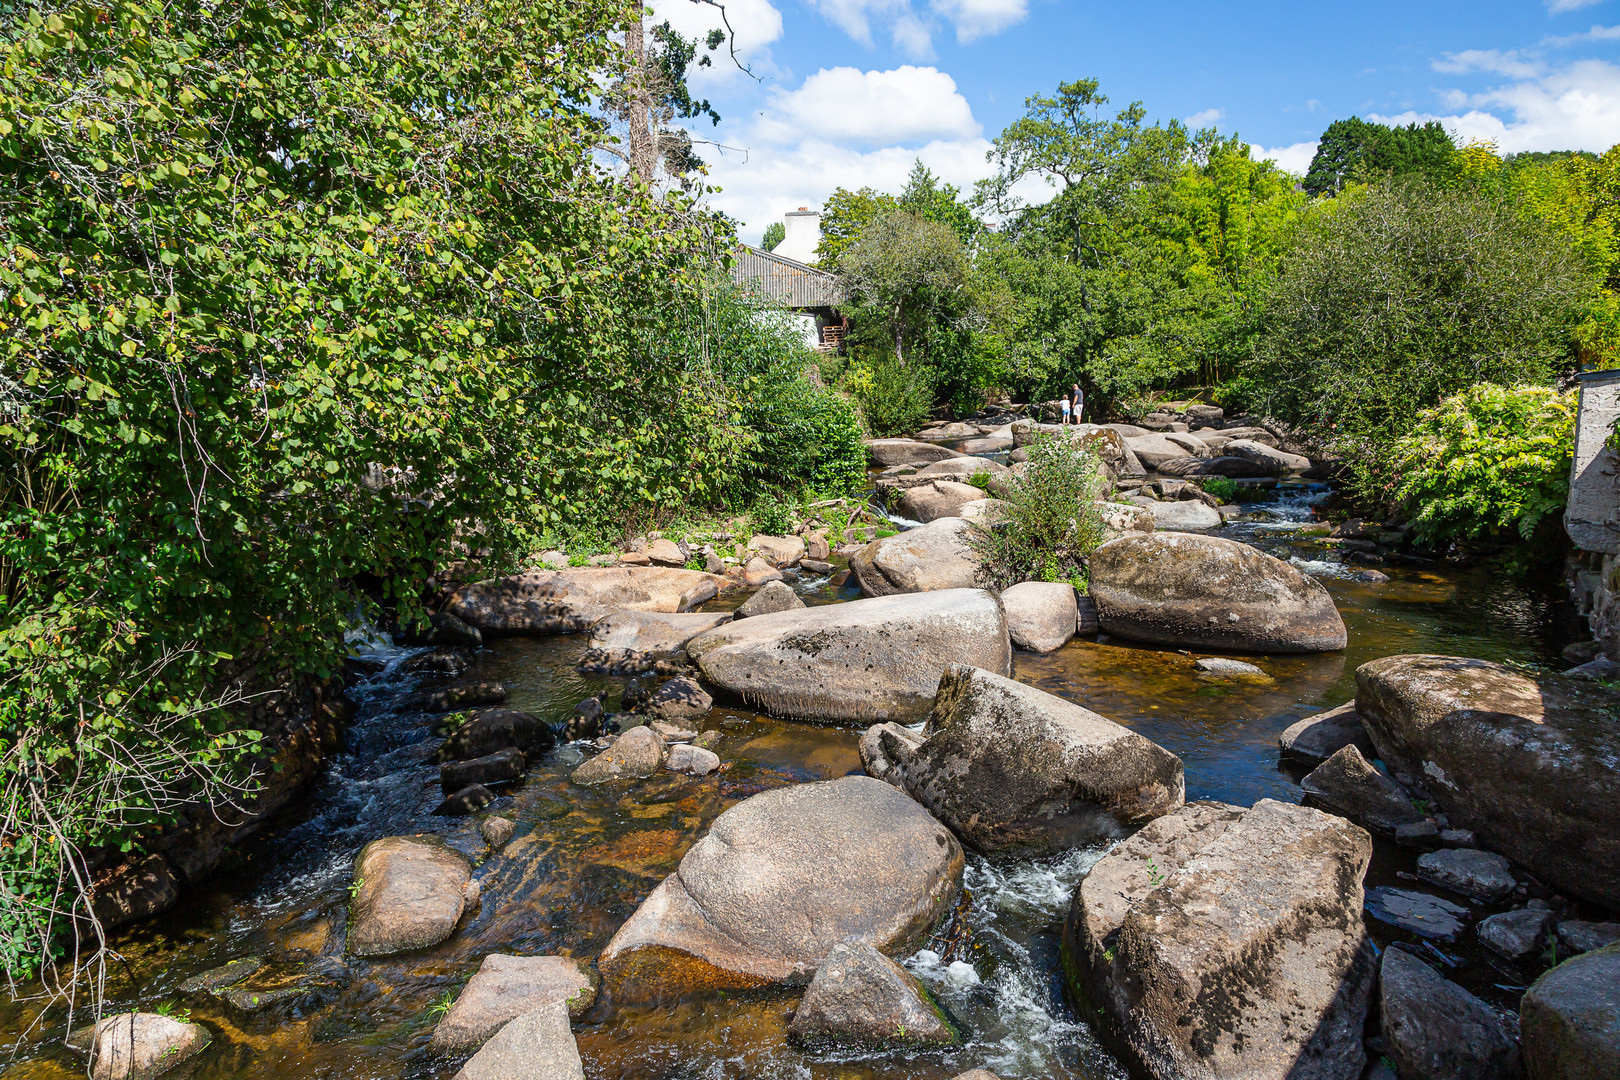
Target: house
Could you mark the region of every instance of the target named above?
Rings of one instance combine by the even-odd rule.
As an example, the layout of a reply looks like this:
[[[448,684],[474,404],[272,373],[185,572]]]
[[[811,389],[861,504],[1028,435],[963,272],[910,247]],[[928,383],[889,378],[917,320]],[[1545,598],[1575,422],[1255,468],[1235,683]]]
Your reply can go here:
[[[786,236],[773,252],[743,244],[733,253],[732,278],[745,292],[762,297],[791,311],[800,323],[808,346],[820,352],[840,351],[849,320],[837,310],[849,297],[840,278],[809,264],[820,241],[820,213],[802,208],[785,216]]]

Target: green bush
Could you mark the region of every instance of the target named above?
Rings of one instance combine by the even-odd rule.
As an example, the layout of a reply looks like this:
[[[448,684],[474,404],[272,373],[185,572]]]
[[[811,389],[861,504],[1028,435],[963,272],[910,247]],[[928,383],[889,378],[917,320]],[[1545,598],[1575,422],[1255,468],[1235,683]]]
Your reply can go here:
[[[994,525],[973,528],[971,542],[979,559],[979,575],[986,587],[1001,589],[1023,581],[1085,580],[1087,559],[1104,538],[1106,530],[1098,504],[1108,481],[1098,456],[1082,439],[1043,437],[1028,445],[1028,469],[1008,483],[1001,497],[1005,507]]]
[[[1575,394],[1530,386],[1508,388],[1484,384],[1448,398],[1420,415],[1412,434],[1395,445],[1393,471],[1402,478],[1396,496],[1421,538],[1434,544],[1502,534],[1529,540],[1542,520],[1561,511],[1567,500],[1577,402]]]
[[[1235,480],[1227,477],[1210,477],[1199,481],[1200,488],[1205,492],[1213,496],[1222,503],[1232,503],[1240,487]]]
[[[932,419],[933,398],[933,374],[926,366],[913,362],[902,365],[889,356],[878,354],[852,366],[846,377],[846,385],[857,401],[868,429],[874,437],[888,437],[914,434]]]
[[[981,471],[975,473],[968,477],[967,482],[970,485],[982,491],[988,491],[992,482],[992,477],[988,471]]]
[[[755,533],[770,536],[786,536],[791,532],[794,522],[793,507],[770,493],[758,497],[749,511],[749,524]]]

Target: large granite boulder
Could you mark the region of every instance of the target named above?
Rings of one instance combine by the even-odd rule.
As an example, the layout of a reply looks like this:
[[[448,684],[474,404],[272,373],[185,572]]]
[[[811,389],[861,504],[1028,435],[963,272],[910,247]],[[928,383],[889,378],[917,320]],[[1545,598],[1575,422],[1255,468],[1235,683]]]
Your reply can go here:
[[[1017,647],[1038,653],[1051,653],[1074,637],[1078,624],[1076,594],[1073,586],[1065,582],[1044,582],[1028,581],[1012,586],[1000,593],[1012,641]]]
[[[1009,468],[991,459],[977,456],[962,455],[916,468],[901,466],[886,470],[877,477],[874,483],[876,490],[887,499],[913,487],[929,484],[937,480],[952,480],[965,483],[973,476],[986,473],[994,480],[1004,479],[1012,474]]]
[[[1430,1080],[1515,1080],[1520,1074],[1520,1047],[1502,1018],[1487,1003],[1440,975],[1421,960],[1399,948],[1386,948],[1379,970],[1380,1010],[1384,1037],[1400,1076]]]
[[[555,1003],[562,1003],[569,1018],[579,1019],[596,1000],[598,979],[587,966],[572,958],[559,956],[515,956],[491,953],[484,958],[479,968],[438,1023],[428,1046],[432,1052],[449,1055],[475,1051],[512,1019]]]
[[[546,634],[584,632],[599,618],[617,609],[658,612],[683,612],[715,596],[730,584],[727,579],[697,571],[664,567],[616,566],[537,571],[466,585],[452,594],[445,606],[447,611],[486,634]]]
[[[483,709],[473,713],[471,719],[453,731],[438,751],[436,758],[440,762],[474,760],[514,747],[526,755],[533,755],[555,746],[556,734],[546,721],[530,713],[507,709]]]
[[[933,480],[928,483],[908,488],[899,500],[897,511],[903,517],[925,523],[948,517],[958,517],[965,505],[989,498],[986,491],[971,484],[950,480]]]
[[[611,656],[637,660],[668,657],[680,654],[692,638],[730,620],[733,616],[728,612],[705,612],[673,613],[630,611],[618,611],[603,617],[592,626],[588,646]]]
[[[1157,471],[1165,475],[1185,478],[1196,477],[1223,477],[1237,479],[1270,477],[1276,475],[1270,466],[1244,457],[1223,455],[1217,457],[1201,458],[1188,456],[1163,462]]]
[[[1568,960],[1540,976],[1522,999],[1520,1017],[1523,1056],[1531,1080],[1612,1080],[1620,1075],[1620,943]]]
[[[371,842],[363,848],[355,860],[354,879],[358,887],[352,903],[347,940],[349,953],[358,956],[379,956],[432,946],[450,937],[462,915],[472,869],[466,857],[434,839],[423,837],[390,837]]]
[[[608,943],[597,965],[617,1001],[807,981],[840,942],[870,945],[889,955],[906,955],[921,945],[957,897],[964,865],[963,851],[949,831],[906,795],[871,777],[853,776],[765,791],[727,809]]]
[[[1308,808],[1263,799],[1250,809],[1195,802],[1150,823],[1099,861],[1077,889],[1064,933],[1064,968],[1076,998],[1108,1042],[1137,1075],[1159,1080],[1235,1076],[1254,1080],[1358,1080],[1365,1063],[1362,1035],[1375,973],[1373,953],[1362,922],[1362,879],[1373,848],[1368,834],[1345,820]]]
[[[1097,603],[1102,630],[1132,640],[1204,649],[1217,648],[1267,653],[1300,653],[1343,649],[1347,640],[1346,628],[1330,595],[1322,585],[1295,568],[1248,545],[1216,537],[1181,533],[1159,533],[1116,538],[1100,546],[1090,559],[1090,594]]]
[[[914,976],[869,944],[838,943],[817,970],[787,1029],[790,1041],[813,1049],[822,1047],[896,1049],[956,1045],[962,1038]]]
[[[1550,884],[1609,908],[1620,908],[1620,724],[1614,721],[1620,698],[1600,685],[1553,676],[1539,683],[1508,667],[1480,660],[1430,655],[1400,655],[1373,661],[1357,669],[1357,711],[1382,760],[1393,770],[1421,777],[1455,827],[1472,830],[1482,846],[1506,856]]]
[[[861,589],[868,597],[974,587],[977,581],[978,561],[970,543],[973,525],[960,517],[946,517],[917,528],[872,541],[850,557],[850,569]]]
[[[1306,803],[1343,816],[1374,832],[1392,836],[1400,826],[1414,824],[1424,819],[1401,786],[1375,769],[1354,745],[1345,745],[1300,781]]]
[[[928,712],[945,666],[958,661],[1006,675],[1011,669],[1011,646],[1003,610],[996,596],[980,589],[951,589],[917,594],[880,597],[758,616],[730,623],[693,640],[687,652],[699,665],[706,680],[775,715],[831,721],[915,720]]]
[[[1244,458],[1262,465],[1273,475],[1308,470],[1311,466],[1310,458],[1289,453],[1257,441],[1246,439],[1231,439],[1224,443],[1221,450],[1223,456]]]
[[[1215,508],[1197,500],[1178,500],[1174,501],[1151,501],[1144,507],[1151,514],[1157,530],[1177,532],[1198,531],[1219,528],[1223,522],[1220,512]]]
[[[877,736],[884,761],[867,763],[868,772],[884,776],[892,765],[900,785],[972,847],[985,851],[1014,848],[1053,852],[1124,835],[1128,830],[1181,806],[1184,798],[1183,766],[1177,757],[1147,739],[1080,706],[1005,677],[955,663],[944,671],[920,744],[883,730]]]
[[[1149,434],[1142,436],[1126,439],[1125,443],[1143,465],[1150,470],[1157,470],[1166,462],[1191,456],[1187,448],[1172,441],[1161,434]]]
[[[645,779],[656,774],[662,766],[666,750],[663,738],[649,726],[637,726],[624,733],[606,750],[577,767],[571,775],[572,782],[589,786],[623,778]]]
[[[924,465],[963,455],[939,444],[904,438],[870,439],[866,443],[869,461],[874,465],[883,468],[908,465]]]
[[[752,537],[746,546],[749,552],[757,555],[778,569],[792,568],[798,565],[806,555],[807,546],[803,538],[796,535],[786,536],[772,536],[760,534]]]
[[[454,1080],[586,1080],[583,1066],[570,1025],[568,1011],[562,1002],[552,1002],[525,1013],[506,1023],[455,1075]]]
[[[801,598],[791,587],[781,581],[773,581],[765,584],[736,609],[735,617],[739,619],[781,611],[801,609],[806,606]]]
[[[90,1075],[93,1080],[150,1080],[196,1055],[211,1042],[211,1035],[201,1025],[154,1013],[133,1012],[106,1017],[96,1023],[90,1035]]]

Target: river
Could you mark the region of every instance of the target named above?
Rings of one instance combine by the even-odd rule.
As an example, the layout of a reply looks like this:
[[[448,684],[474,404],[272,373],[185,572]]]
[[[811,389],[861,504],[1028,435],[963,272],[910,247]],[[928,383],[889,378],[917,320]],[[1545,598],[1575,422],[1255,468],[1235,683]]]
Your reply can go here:
[[[353,857],[365,842],[388,835],[437,832],[477,861],[487,854],[473,819],[434,817],[440,797],[431,717],[407,704],[428,677],[404,670],[411,650],[383,648],[373,658],[387,666],[353,685],[356,712],[344,747],[291,813],[165,916],[118,933],[107,989],[110,1010],[185,1008],[216,1033],[215,1044],[181,1071],[198,1080],[446,1078],[459,1066],[426,1054],[437,1010],[490,952],[593,956],[725,806],[771,786],[837,777],[860,768],[855,730],[766,718],[736,707],[718,707],[696,726],[723,730],[726,772],[701,779],[672,776],[590,790],[567,781],[583,752],[565,746],[535,763],[526,781],[491,808],[520,824],[515,840],[480,865],[482,905],[449,941],[422,953],[370,961],[345,958],[342,945]],[[1293,535],[1322,491],[1301,487],[1221,531],[1291,561],[1324,581],[1345,617],[1350,646],[1342,653],[1254,658],[1270,678],[1238,682],[1199,674],[1186,653],[1114,640],[1076,640],[1050,656],[1015,655],[1016,677],[1123,723],[1182,756],[1188,796],[1248,805],[1263,797],[1298,801],[1297,775],[1278,769],[1276,737],[1293,720],[1353,698],[1356,665],[1392,653],[1441,651],[1552,671],[1576,627],[1557,586],[1520,584],[1483,567],[1384,565],[1389,582],[1360,583],[1336,551]],[[1096,848],[1045,860],[968,858],[966,940],[906,960],[972,1034],[967,1045],[950,1051],[843,1058],[806,1056],[785,1043],[794,992],[690,999],[631,1009],[603,1001],[575,1028],[591,1080],[665,1080],[800,1077],[821,1080],[943,1080],[975,1066],[1014,1078],[1123,1078],[1124,1073],[1069,1010],[1058,970],[1058,936],[1074,885],[1103,852]],[[561,721],[583,697],[605,689],[616,697],[625,680],[582,676],[575,669],[583,638],[500,639],[480,652],[472,677],[500,680],[509,687],[508,705]],[[245,955],[265,959],[254,986],[302,986],[308,991],[293,1010],[246,1016],[211,998],[179,994],[185,978]],[[83,1061],[62,1047],[65,1020],[52,1012],[19,1048],[6,1080],[82,1077]],[[1477,954],[1452,951],[1455,979],[1507,1004],[1513,977]],[[1369,881],[1391,883],[1411,867],[1410,856],[1380,842]],[[828,604],[856,597],[821,578],[797,582],[807,602]],[[19,1032],[35,1018],[37,1005],[16,1000],[0,1007],[0,1030]]]

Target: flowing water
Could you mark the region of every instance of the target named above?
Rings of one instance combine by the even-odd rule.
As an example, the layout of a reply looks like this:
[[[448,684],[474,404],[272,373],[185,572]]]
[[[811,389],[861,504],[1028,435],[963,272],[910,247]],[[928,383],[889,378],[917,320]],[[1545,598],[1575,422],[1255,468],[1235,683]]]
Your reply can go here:
[[[723,730],[724,773],[700,779],[669,775],[591,790],[570,784],[566,775],[585,755],[574,746],[552,751],[490,809],[520,823],[515,840],[489,856],[471,818],[434,817],[439,792],[432,717],[410,704],[431,678],[406,669],[411,651],[375,647],[369,655],[387,666],[354,684],[355,716],[342,751],[289,814],[165,917],[119,932],[108,987],[110,1009],[185,1007],[216,1033],[215,1043],[188,1068],[198,1079],[451,1077],[460,1065],[425,1052],[438,1011],[490,952],[593,956],[726,806],[773,786],[838,777],[860,768],[855,730],[772,719],[723,703],[696,726]],[[1276,738],[1295,719],[1353,698],[1356,665],[1392,653],[1423,651],[1470,655],[1551,671],[1574,627],[1556,588],[1516,584],[1483,567],[1385,566],[1389,582],[1360,583],[1338,552],[1295,535],[1323,491],[1299,486],[1224,530],[1317,575],[1333,594],[1348,625],[1350,647],[1340,654],[1256,657],[1267,678],[1234,681],[1198,674],[1190,654],[1115,640],[1076,640],[1050,656],[1016,655],[1016,677],[1128,725],[1182,756],[1188,796],[1248,805],[1263,797],[1298,800],[1297,777],[1278,768]],[[785,1044],[785,1027],[797,997],[794,991],[708,997],[627,1008],[603,1000],[575,1029],[591,1080],[802,1077],[820,1080],[940,1080],[981,1065],[1006,1078],[1116,1078],[1125,1075],[1070,1011],[1059,976],[1058,935],[1075,884],[1103,852],[1095,848],[1045,860],[968,858],[964,921],[970,932],[905,961],[972,1034],[963,1048],[907,1055],[807,1056]],[[478,864],[482,904],[449,941],[420,953],[376,960],[346,958],[343,941],[353,857],[372,838],[419,832],[439,833]],[[577,673],[581,637],[498,640],[478,654],[474,677],[507,683],[510,706],[561,721],[583,697],[605,689],[616,698],[625,681]],[[250,981],[254,987],[302,986],[307,992],[293,1010],[246,1016],[211,998],[178,994],[183,979],[250,954],[268,962]],[[62,1047],[66,1018],[53,1010],[23,1039],[5,1080],[82,1076],[83,1061]],[[1453,953],[1462,982],[1505,999],[1515,980],[1477,956]],[[20,1000],[0,1007],[0,1031],[19,1032],[36,1021],[37,1005]],[[1370,880],[1392,883],[1410,858],[1381,843]],[[822,576],[797,585],[812,604],[853,599]]]

